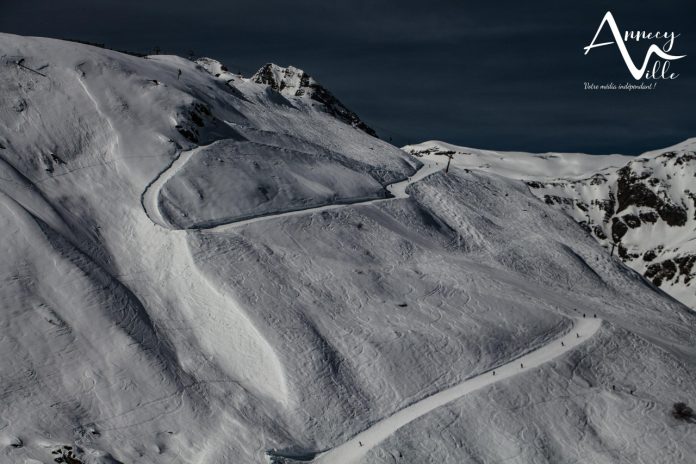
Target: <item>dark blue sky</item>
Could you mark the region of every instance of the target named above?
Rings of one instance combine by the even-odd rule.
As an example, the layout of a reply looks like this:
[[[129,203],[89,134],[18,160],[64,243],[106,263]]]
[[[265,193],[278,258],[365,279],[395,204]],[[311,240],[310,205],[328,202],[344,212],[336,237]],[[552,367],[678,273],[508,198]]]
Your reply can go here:
[[[696,4],[693,0],[671,1],[498,2],[425,0],[373,1],[244,0],[181,1],[89,0],[0,0],[0,32],[78,39],[106,44],[111,48],[150,51],[157,45],[167,52],[186,55],[192,49],[197,55],[215,57],[234,69],[249,75],[267,61],[304,68],[386,138],[399,145],[433,138],[480,148],[634,154],[674,143],[696,135]],[[680,74],[677,80],[660,82],[655,90],[646,92],[590,92],[583,90],[583,82],[634,82],[615,46],[599,48],[584,57],[582,48],[589,44],[604,14],[611,9],[621,30],[673,31],[680,33],[672,53],[689,55],[672,63],[671,70]],[[635,62],[641,63],[650,42],[627,45]]]

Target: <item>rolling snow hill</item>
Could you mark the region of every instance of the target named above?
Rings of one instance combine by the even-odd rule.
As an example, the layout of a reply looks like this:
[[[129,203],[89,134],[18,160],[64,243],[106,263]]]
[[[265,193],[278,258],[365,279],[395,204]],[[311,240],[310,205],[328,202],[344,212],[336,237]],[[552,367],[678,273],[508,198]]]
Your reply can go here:
[[[137,57],[65,41],[0,34],[0,397],[0,463],[190,463],[213,464],[308,461],[340,463],[507,462],[689,462],[696,451],[693,423],[672,417],[672,404],[696,397],[696,315],[610,255],[573,220],[538,199],[524,182],[487,172],[453,168],[446,175],[440,155],[414,157],[378,139],[311,98],[232,74],[212,59],[192,61],[172,56]]]
[[[637,157],[616,155],[604,156],[550,153],[546,154],[511,153],[477,150],[436,142],[430,142],[404,147],[406,151],[415,154],[453,155],[455,166],[492,172],[512,178],[525,180],[534,194],[546,203],[564,211],[572,217],[603,246],[663,290],[691,308],[696,308],[696,194],[693,190],[696,173],[696,139],[690,139],[672,147],[649,152]]]

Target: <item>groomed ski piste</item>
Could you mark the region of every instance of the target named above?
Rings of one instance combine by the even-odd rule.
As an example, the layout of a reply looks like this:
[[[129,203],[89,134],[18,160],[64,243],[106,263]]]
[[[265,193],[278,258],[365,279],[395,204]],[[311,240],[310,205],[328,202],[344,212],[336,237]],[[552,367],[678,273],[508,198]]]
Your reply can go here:
[[[390,193],[388,198],[379,198],[359,199],[344,203],[335,203],[327,205],[267,214],[219,224],[209,227],[195,227],[201,231],[224,232],[234,228],[255,223],[261,221],[334,210],[347,206],[375,204],[384,201],[409,198],[406,190],[408,186],[428,176],[445,168],[446,162],[437,157],[432,157],[427,163],[423,165],[411,176],[403,180],[387,185],[385,190]],[[159,200],[162,187],[183,168],[188,161],[197,153],[199,149],[194,149],[181,152],[167,169],[157,176],[155,180],[149,184],[142,196],[143,200],[143,206],[148,216],[157,224],[166,228],[173,228],[162,216],[159,206]]]
[[[270,463],[281,462],[309,462],[329,464],[357,464],[374,447],[405,425],[443,405],[474,391],[530,370],[554,359],[579,345],[595,334],[601,325],[601,319],[592,316],[574,319],[574,325],[566,335],[511,361],[423,399],[376,423],[336,448],[318,453],[314,456],[306,453],[302,456],[284,455],[274,451],[269,451],[265,454]],[[218,225],[203,230],[215,232],[224,232],[236,227],[279,218],[307,214],[311,214],[353,206],[373,204],[390,200],[408,198],[407,188],[427,176],[444,169],[448,162],[443,159],[431,155],[416,173],[406,179],[386,186],[391,198],[356,201],[348,205],[342,204],[334,204],[255,217]],[[164,222],[155,199],[159,198],[161,187],[178,172],[191,157],[195,154],[194,150],[184,152],[176,158],[172,165],[150,184],[143,196],[148,215]]]
[[[343,444],[330,450],[318,453],[313,457],[307,454],[302,457],[284,456],[271,450],[266,454],[270,462],[308,462],[328,464],[358,464],[370,450],[401,428],[422,416],[465,395],[517,375],[534,375],[533,369],[551,361],[585,342],[599,330],[602,321],[594,316],[577,318],[573,327],[566,335],[511,361],[419,401],[372,425]]]

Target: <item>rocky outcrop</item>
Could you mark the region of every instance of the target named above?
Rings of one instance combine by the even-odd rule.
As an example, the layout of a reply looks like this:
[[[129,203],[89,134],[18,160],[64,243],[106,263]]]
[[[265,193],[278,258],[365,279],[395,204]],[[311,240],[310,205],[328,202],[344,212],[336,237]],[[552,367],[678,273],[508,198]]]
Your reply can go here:
[[[270,63],[265,65],[250,78],[253,82],[266,85],[285,96],[290,97],[309,99],[320,104],[326,112],[340,120],[377,138],[376,132],[361,120],[356,114],[341,103],[338,99],[303,70],[290,66],[286,68]]]
[[[696,141],[690,140],[670,150],[649,153],[636,158],[624,166],[611,172],[578,179],[560,179],[552,181],[528,180],[527,185],[545,203],[565,210],[602,244],[614,251],[622,260],[669,293],[679,294],[685,303],[693,307],[696,302],[696,292],[691,287],[696,271],[696,195],[688,189],[696,180]]]

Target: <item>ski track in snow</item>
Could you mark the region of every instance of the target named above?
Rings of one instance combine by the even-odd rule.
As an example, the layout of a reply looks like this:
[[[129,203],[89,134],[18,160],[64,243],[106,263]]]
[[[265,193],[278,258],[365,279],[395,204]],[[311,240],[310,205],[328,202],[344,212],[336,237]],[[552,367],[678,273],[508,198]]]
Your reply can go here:
[[[111,144],[111,149],[107,152],[113,153],[117,153],[119,145],[119,132],[115,128],[110,117],[103,111],[102,107],[98,101],[89,89],[86,84],[82,77],[78,76],[77,80],[83,89],[85,93],[89,99],[93,104],[97,112],[106,122],[109,127],[114,138],[113,142]]]
[[[337,447],[317,454],[313,457],[295,458],[300,461],[329,464],[354,464],[359,462],[370,450],[404,426],[432,411],[477,390],[522,373],[526,373],[535,368],[554,359],[580,345],[594,335],[602,325],[602,320],[597,318],[581,318],[576,320],[574,327],[565,335],[543,346],[505,364],[494,368],[454,386],[434,394],[410,405],[388,417],[384,418]],[[269,452],[267,456],[272,463],[272,457],[284,458],[288,461],[293,462],[292,456],[283,456],[282,453]]]
[[[339,446],[323,452],[295,458],[306,462],[340,464],[354,464],[360,461],[369,451],[401,428],[428,413],[467,394],[542,365],[573,349],[595,334],[601,325],[601,319],[591,318],[589,319],[578,319],[570,332],[556,340],[509,362],[414,403],[374,424]],[[335,204],[258,216],[217,225],[207,228],[194,229],[213,232],[224,232],[234,228],[270,219],[327,211],[355,205],[373,204],[388,200],[408,198],[406,190],[409,185],[443,169],[446,163],[431,159],[426,161],[414,175],[404,180],[391,184],[386,187],[392,197],[363,200],[350,203]],[[158,201],[160,190],[186,163],[196,152],[197,148],[183,152],[151,183],[143,194],[143,206],[149,218],[162,227],[168,227],[159,210]],[[267,456],[272,463],[274,458],[293,460],[293,456],[286,456],[277,452],[268,452]]]
[[[198,149],[203,147],[197,147],[191,150],[181,151],[168,167],[157,176],[146,188],[142,196],[142,205],[147,215],[151,221],[164,228],[170,229],[162,215],[159,206],[159,199],[160,191],[164,186],[188,161]]]
[[[321,206],[260,215],[219,224],[209,227],[197,227],[190,230],[216,232],[224,232],[237,227],[271,219],[321,212],[356,205],[367,205],[390,200],[408,198],[406,190],[409,185],[422,179],[444,168],[444,163],[434,160],[427,160],[419,170],[407,179],[387,185],[386,189],[393,196],[386,198],[380,198],[364,199],[348,202],[337,203]],[[159,207],[159,198],[160,192],[164,185],[182,169],[197,150],[205,147],[197,147],[191,150],[181,152],[173,161],[146,189],[142,196],[142,203],[146,213],[150,220],[163,227],[170,229],[172,228],[162,216]]]
[[[257,390],[282,403],[286,403],[288,392],[285,383],[282,368],[272,348],[235,301],[221,293],[201,274],[194,271],[196,267],[190,256],[171,262],[179,275],[186,275],[191,289],[207,287],[211,290],[203,300],[213,307],[221,305],[235,309],[226,313],[226,321],[216,320],[211,329],[235,330],[238,350],[256,357],[254,364],[266,367],[259,372],[267,372],[266,376],[248,378],[244,376],[239,380],[249,388]],[[205,228],[189,229],[201,231],[224,232],[236,227],[268,219],[318,212],[359,204],[369,204],[394,199],[407,198],[406,189],[409,184],[417,181],[443,168],[441,164],[435,161],[423,165],[413,176],[402,181],[391,184],[386,187],[392,196],[388,198],[367,199],[348,203],[344,203],[258,216]],[[159,194],[165,184],[179,172],[202,146],[190,150],[180,151],[172,161],[146,188],[141,196],[141,203],[147,217],[155,224],[171,232],[185,233],[187,229],[181,230],[173,229],[163,216],[159,207]],[[223,363],[231,376],[241,375],[244,370],[233,363]],[[178,241],[184,240],[179,246],[185,249],[185,235],[177,235],[173,238]],[[214,345],[206,347],[209,354],[218,354]],[[224,355],[215,357],[224,360]],[[209,337],[200,337],[205,340]]]

